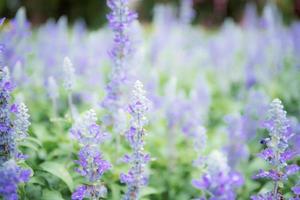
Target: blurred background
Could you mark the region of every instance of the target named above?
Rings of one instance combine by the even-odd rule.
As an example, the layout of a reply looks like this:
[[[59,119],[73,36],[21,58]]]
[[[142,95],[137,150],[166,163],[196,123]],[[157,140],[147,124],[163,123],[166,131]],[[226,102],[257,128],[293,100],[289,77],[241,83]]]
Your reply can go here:
[[[26,7],[27,15],[34,26],[37,26],[45,22],[50,18],[58,19],[60,16],[64,15],[68,17],[69,24],[77,20],[84,20],[88,28],[95,29],[99,27],[105,23],[105,16],[107,12],[106,1],[104,0],[0,0],[0,17],[13,17],[18,9],[23,6]],[[193,23],[197,24],[200,23],[211,28],[220,25],[227,17],[234,19],[234,21],[238,23],[241,21],[245,8],[248,3],[252,3],[256,5],[258,14],[260,15],[267,1],[267,0],[193,0],[193,6],[196,11],[196,17]],[[153,11],[154,5],[158,3],[173,4],[175,9],[179,2],[179,0],[135,0],[134,5],[135,9],[139,11],[140,19],[143,23],[151,22],[153,15]],[[300,19],[300,0],[275,0],[283,16],[284,22],[287,24]]]

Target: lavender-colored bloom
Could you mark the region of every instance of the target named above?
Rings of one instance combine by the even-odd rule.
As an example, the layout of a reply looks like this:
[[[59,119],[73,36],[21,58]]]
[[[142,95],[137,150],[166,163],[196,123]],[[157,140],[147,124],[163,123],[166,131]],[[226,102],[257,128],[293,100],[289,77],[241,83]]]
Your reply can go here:
[[[242,122],[243,130],[244,134],[248,141],[254,138],[255,138],[257,130],[261,127],[261,125],[265,119],[266,115],[265,117],[268,107],[268,100],[267,96],[263,92],[254,90],[251,90],[247,99],[246,104],[244,107],[242,118]]]
[[[247,136],[244,132],[243,125],[243,119],[242,117],[238,115],[234,116],[235,115],[230,115],[225,117],[225,121],[227,124],[227,129],[228,139],[229,137],[228,143],[225,148],[226,154],[227,152],[228,162],[231,167],[235,168],[240,161],[243,160],[247,159],[249,155],[249,152],[247,144]]]
[[[2,26],[5,20],[5,18],[1,18],[0,21],[0,28]]]
[[[30,25],[26,19],[26,13],[24,8],[20,8],[17,12],[15,18],[10,21],[10,26],[6,29],[0,32],[0,43],[4,45],[4,64],[11,67],[14,66],[19,60],[22,64],[26,61],[27,57],[28,54],[25,52],[30,52],[32,46],[28,44],[28,40],[31,33],[30,29]]]
[[[73,65],[71,61],[68,57],[65,57],[63,62],[64,76],[64,86],[66,90],[70,92],[74,89],[75,77],[75,71],[73,67]]]
[[[73,200],[80,200],[84,198],[98,199],[106,195],[106,189],[101,180],[102,175],[111,168],[111,164],[103,158],[98,146],[108,137],[107,134],[102,131],[100,126],[96,124],[97,119],[95,111],[90,110],[81,117],[77,119],[70,131],[71,137],[75,138],[80,144],[81,148],[78,154],[78,160],[74,161],[80,166],[76,170],[79,174],[86,178],[90,185],[83,185],[79,186],[73,194],[72,197]]]
[[[111,11],[107,16],[110,26],[114,34],[113,46],[109,54],[113,62],[112,73],[108,84],[106,88],[107,93],[105,98],[102,103],[102,106],[109,112],[104,121],[108,125],[114,124],[114,126],[122,122],[119,119],[118,113],[123,111],[119,110],[124,108],[124,103],[122,99],[124,98],[124,88],[125,84],[128,79],[127,74],[127,67],[129,59],[132,53],[132,44],[129,32],[132,22],[137,18],[137,14],[129,10],[129,4],[128,0],[107,0],[107,4]],[[119,132],[124,130],[115,130]]]
[[[77,115],[77,112],[75,107],[73,103],[72,94],[73,88],[74,90],[75,78],[75,71],[73,67],[73,65],[71,61],[68,57],[65,57],[63,62],[64,76],[64,86],[68,93],[68,102],[72,118],[75,119]]]
[[[130,129],[126,132],[126,137],[133,151],[131,155],[126,155],[125,158],[126,162],[131,163],[132,166],[127,174],[121,174],[120,177],[122,183],[126,183],[128,187],[127,191],[123,198],[125,200],[135,200],[139,199],[140,188],[147,184],[147,177],[145,174],[145,164],[150,161],[150,156],[144,152],[144,140],[145,132],[144,127],[147,123],[147,119],[145,115],[149,108],[150,101],[145,97],[145,92],[143,88],[143,84],[139,81],[136,81],[132,93],[132,97],[131,102],[129,105],[129,112],[132,118],[131,121],[131,125]]]
[[[272,197],[274,199],[280,199],[281,195],[278,191],[278,182],[287,180],[289,176],[290,176],[296,173],[300,170],[300,167],[295,164],[287,164],[287,161],[293,158],[295,153],[290,149],[289,145],[289,141],[293,136],[289,121],[286,116],[286,111],[285,111],[281,102],[279,99],[274,99],[270,105],[268,112],[268,116],[266,122],[264,123],[265,127],[269,132],[270,138],[264,139],[262,143],[266,145],[266,148],[258,155],[262,158],[268,162],[272,167],[270,170],[261,170],[256,174],[254,175],[254,179],[264,178],[272,180],[274,183],[274,187],[273,191],[263,195],[253,196],[252,199],[258,199],[265,195]]]
[[[11,114],[9,100],[10,102],[10,93],[12,90],[12,82],[10,81],[9,72],[7,68],[2,68],[4,69],[0,69],[0,86],[1,90],[0,95],[0,136],[0,165],[7,161],[12,157],[15,155],[16,149],[15,138],[16,136],[13,128],[12,127],[12,123],[13,123],[10,117]]]
[[[23,103],[19,103],[21,104],[13,104],[11,107],[12,114],[13,112],[15,116],[15,121],[14,119],[13,124],[15,131],[15,132],[18,136],[18,140],[21,140],[28,136],[28,129],[30,125],[30,123],[29,119],[30,115],[28,114],[28,110],[27,106]]]
[[[181,23],[186,24],[190,24],[192,21],[195,15],[195,11],[193,9],[193,0],[181,0],[180,13],[180,19]]]
[[[30,124],[29,120],[28,109],[23,103],[18,105],[14,104],[10,107],[10,93],[13,88],[11,80],[10,82],[9,72],[7,68],[0,68],[0,86],[1,90],[0,95],[0,178],[1,176],[0,185],[0,196],[4,197],[4,199],[13,200],[18,199],[17,191],[19,183],[28,181],[30,175],[30,171],[23,169],[16,164],[16,160],[24,159],[24,155],[18,152],[18,142],[23,139],[27,135],[27,131]]]
[[[18,192],[17,194],[18,186],[19,184],[28,181],[31,173],[30,170],[24,169],[20,167],[16,164],[14,160],[10,160],[1,165],[0,168],[0,178],[1,176],[0,183],[0,196],[1,196],[6,200],[18,200]]]
[[[47,88],[48,94],[51,99],[52,100],[56,100],[59,96],[58,86],[55,79],[53,79],[55,78],[51,76],[49,77],[48,78],[48,85],[47,85],[48,87]]]
[[[203,196],[199,199],[222,200],[234,200],[236,197],[235,193],[235,189],[239,187],[244,183],[243,179],[240,174],[235,172],[231,170],[227,163],[227,159],[225,155],[224,155],[219,151],[213,151],[205,160],[205,165],[206,165],[204,174],[199,178],[201,179],[196,179],[192,181],[193,186],[203,191]]]
[[[298,183],[293,187],[292,188],[293,194],[294,192],[295,196],[294,200],[299,200],[300,198],[300,181],[298,181]]]

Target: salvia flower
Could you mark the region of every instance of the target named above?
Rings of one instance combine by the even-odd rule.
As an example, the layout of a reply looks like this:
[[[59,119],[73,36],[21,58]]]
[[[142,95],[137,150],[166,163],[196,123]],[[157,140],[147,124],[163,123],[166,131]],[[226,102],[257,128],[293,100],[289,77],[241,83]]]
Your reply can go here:
[[[106,188],[101,181],[102,175],[111,168],[111,164],[104,159],[99,149],[99,144],[103,142],[107,139],[108,135],[102,131],[100,126],[97,123],[97,119],[95,111],[91,110],[86,112],[83,116],[78,118],[73,126],[70,131],[71,136],[77,140],[80,144],[81,148],[78,154],[78,160],[74,161],[80,166],[76,170],[79,174],[86,178],[89,184],[79,186],[76,190],[72,195],[72,200],[81,200],[85,198],[98,199],[106,195]]]
[[[11,110],[14,114],[15,115],[15,119],[13,123],[13,125],[15,129],[16,134],[18,135],[18,139],[23,139],[28,136],[28,129],[30,125],[30,123],[29,119],[30,115],[28,114],[28,110],[27,106],[23,103],[19,103],[21,104],[14,104],[11,106]]]
[[[292,190],[295,196],[292,200],[299,200],[300,198],[300,181],[298,181],[298,182],[293,188],[292,186]]]
[[[104,121],[107,125],[118,124],[122,122],[118,118],[119,115],[116,113],[123,112],[119,109],[123,109],[125,105],[122,99],[124,98],[124,87],[128,79],[127,68],[128,62],[133,52],[132,43],[129,32],[132,22],[137,18],[137,14],[134,12],[129,10],[129,4],[128,0],[107,0],[107,4],[111,11],[107,16],[110,26],[114,34],[113,46],[109,53],[113,63],[112,71],[110,81],[107,85],[106,90],[107,93],[105,98],[102,103],[102,106],[109,112]],[[119,132],[124,130],[115,130]]]
[[[149,108],[150,102],[145,95],[145,92],[143,88],[143,84],[139,81],[136,81],[132,93],[132,97],[131,102],[129,106],[129,112],[132,118],[131,121],[131,125],[130,129],[126,132],[126,137],[132,149],[132,154],[124,156],[124,161],[132,165],[128,173],[126,174],[122,173],[120,176],[121,183],[126,183],[128,187],[127,191],[123,198],[125,200],[135,200],[139,199],[139,195],[141,187],[147,184],[147,177],[145,173],[145,165],[150,161],[150,156],[144,152],[144,141],[145,131],[144,126],[146,125],[147,121],[146,115],[145,115]]]
[[[296,173],[300,170],[299,166],[295,164],[288,164],[287,161],[291,160],[297,154],[289,146],[289,140],[293,135],[289,120],[287,118],[286,113],[280,100],[275,98],[270,105],[267,115],[268,115],[267,119],[265,123],[265,127],[268,131],[270,137],[266,138],[260,142],[266,146],[259,154],[259,158],[260,157],[267,161],[272,167],[268,170],[261,170],[252,178],[256,179],[263,178],[272,180],[274,183],[274,188],[272,192],[270,192],[256,196],[253,196],[252,199],[260,199],[264,197],[273,199],[277,200],[282,198],[282,195],[279,191],[279,182],[283,182],[288,179],[288,177]]]
[[[28,181],[31,171],[24,169],[17,165],[16,161],[24,159],[24,155],[18,151],[18,142],[25,138],[27,135],[28,128],[30,124],[29,119],[28,110],[24,103],[10,105],[10,94],[13,88],[12,81],[11,83],[8,68],[1,68],[0,71],[0,135],[0,178],[1,176],[0,185],[0,195],[6,200],[17,200],[18,198],[17,190],[20,183]]]
[[[27,182],[29,179],[31,173],[30,170],[24,169],[17,165],[15,161],[14,160],[10,160],[6,162],[1,166],[0,167],[0,178],[1,176],[0,183],[0,196],[1,196],[6,200],[18,200],[18,195],[17,191],[18,189],[18,185],[21,183]]]
[[[7,161],[13,156],[16,151],[16,146],[14,141],[15,137],[15,133],[12,127],[12,122],[10,116],[10,103],[9,105],[10,98],[10,94],[13,88],[12,83],[10,80],[8,68],[2,68],[0,72],[0,89],[1,87],[0,96],[0,139],[1,137],[0,144],[0,165]]]
[[[193,180],[192,183],[195,188],[200,189],[203,193],[200,199],[205,200],[207,199],[212,200],[234,200],[236,197],[235,190],[240,187],[244,183],[243,179],[240,174],[233,171],[228,165],[226,155],[219,151],[215,150],[209,154],[207,158],[206,157],[204,162],[205,170],[202,176],[198,179]]]

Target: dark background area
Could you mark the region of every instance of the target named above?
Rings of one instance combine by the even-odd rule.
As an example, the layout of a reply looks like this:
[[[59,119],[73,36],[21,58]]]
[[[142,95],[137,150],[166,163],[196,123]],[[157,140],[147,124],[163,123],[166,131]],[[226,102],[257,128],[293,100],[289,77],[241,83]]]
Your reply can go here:
[[[52,18],[57,19],[61,16],[64,15],[68,16],[69,22],[72,23],[78,19],[83,19],[89,28],[94,29],[105,23],[105,16],[108,11],[106,4],[106,0],[0,0],[0,16],[3,17],[12,18],[15,14],[18,8],[22,6],[26,8],[28,16],[33,25],[38,25],[45,22],[47,19]],[[226,17],[232,18],[238,22],[241,20],[246,4],[250,2],[255,4],[257,8],[257,12],[261,14],[263,8],[267,1],[268,0],[193,0],[194,8],[196,11],[196,17],[194,21],[195,24],[200,23],[210,26],[215,26],[221,24]],[[300,18],[300,0],[273,0],[278,6],[283,16],[284,21],[288,24]],[[149,22],[152,20],[153,12],[153,8],[156,3],[170,3],[174,5],[178,5],[180,0],[136,0],[135,6],[139,13],[140,20],[144,22]]]

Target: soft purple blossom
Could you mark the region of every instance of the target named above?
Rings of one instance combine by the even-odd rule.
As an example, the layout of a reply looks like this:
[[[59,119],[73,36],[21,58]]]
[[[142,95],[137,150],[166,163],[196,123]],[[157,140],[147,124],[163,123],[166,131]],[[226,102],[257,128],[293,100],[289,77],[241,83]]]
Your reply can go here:
[[[182,24],[190,24],[195,16],[195,11],[193,9],[193,0],[181,0],[180,11],[180,20]]]
[[[292,190],[295,195],[299,198],[300,198],[300,180],[293,188],[292,186]]]
[[[239,173],[232,171],[228,164],[226,156],[219,151],[214,151],[206,158],[205,165],[205,171],[199,179],[193,179],[192,183],[194,187],[203,191],[203,194],[200,199],[205,199],[214,200],[218,199],[223,200],[234,200],[236,197],[235,190],[243,185],[244,181],[242,177]]]
[[[274,187],[273,191],[268,193],[252,197],[252,199],[258,199],[263,198],[264,195],[270,196],[274,199],[280,199],[281,194],[278,191],[278,181],[287,181],[288,177],[296,173],[300,170],[299,166],[295,164],[288,164],[287,162],[295,156],[295,152],[289,147],[289,141],[294,135],[292,132],[290,122],[287,118],[286,113],[280,100],[276,99],[272,101],[269,107],[267,118],[264,124],[265,127],[268,131],[270,137],[263,140],[262,144],[266,144],[266,148],[262,150],[259,156],[268,162],[272,167],[271,169],[267,170],[259,170],[259,172],[255,174],[253,178],[256,179],[264,178],[272,180],[274,183]]]
[[[0,44],[4,45],[4,49],[3,54],[4,54],[3,59],[4,64],[11,67],[13,66],[19,61],[22,63],[26,62],[28,54],[31,50],[31,45],[29,45],[29,40],[28,42],[29,37],[31,34],[30,25],[26,18],[26,12],[24,8],[20,8],[17,12],[15,18],[11,20],[10,20],[8,28],[6,28],[0,32]]]
[[[125,105],[124,101],[125,89],[126,83],[128,79],[128,68],[129,61],[133,51],[132,42],[129,32],[132,22],[137,18],[137,14],[134,12],[129,10],[129,0],[107,0],[107,4],[111,11],[107,16],[110,26],[114,34],[113,45],[112,49],[110,50],[109,54],[113,63],[111,76],[109,82],[106,87],[106,96],[103,101],[102,106],[109,112],[105,118],[104,123],[108,125],[113,125],[116,132],[122,132],[123,126],[117,127],[118,124],[122,123],[123,119],[119,119],[120,115],[119,116],[120,111],[122,114]]]
[[[239,115],[229,115],[225,117],[225,120],[227,127],[228,142],[226,146],[225,147],[225,151],[227,154],[228,159],[228,163],[231,167],[235,168],[242,160],[247,160],[249,155],[249,152],[247,144],[247,136],[244,131],[244,124],[243,117]]]
[[[70,131],[71,137],[75,138],[78,142],[80,144],[81,148],[78,154],[78,159],[74,162],[79,165],[76,171],[85,178],[90,184],[83,185],[79,186],[72,196],[72,199],[76,200],[80,200],[84,198],[88,198],[97,199],[106,195],[106,189],[101,180],[102,175],[111,168],[111,164],[104,159],[99,149],[99,145],[107,139],[108,135],[102,131],[100,126],[97,123],[97,119],[95,111],[90,110],[81,117],[78,117]]]
[[[17,194],[18,189],[18,185],[21,183],[27,182],[29,179],[31,172],[30,170],[21,168],[21,167],[16,164],[14,160],[9,160],[0,166],[0,178],[1,176],[0,183],[0,196],[1,196],[6,200],[18,200],[18,192]]]
[[[18,195],[17,190],[20,183],[28,181],[31,173],[30,170],[24,169],[17,165],[16,161],[26,158],[23,154],[19,152],[18,147],[18,143],[26,137],[29,125],[30,125],[28,111],[27,107],[23,103],[10,105],[10,93],[13,87],[11,86],[13,85],[10,79],[8,68],[0,68],[0,90],[1,88],[0,97],[0,153],[0,196],[4,197],[4,199],[11,200],[18,200]]]
[[[128,108],[131,116],[131,125],[130,129],[126,132],[126,137],[133,151],[130,155],[126,155],[126,162],[131,164],[131,167],[128,173],[122,173],[120,176],[120,181],[127,184],[128,188],[123,198],[125,200],[135,200],[139,199],[139,196],[141,187],[147,184],[147,177],[145,173],[145,165],[149,162],[150,158],[148,154],[144,152],[144,140],[145,132],[144,127],[147,123],[146,112],[149,110],[150,102],[145,95],[145,92],[143,88],[143,84],[139,81],[136,81],[132,93],[132,98]]]

